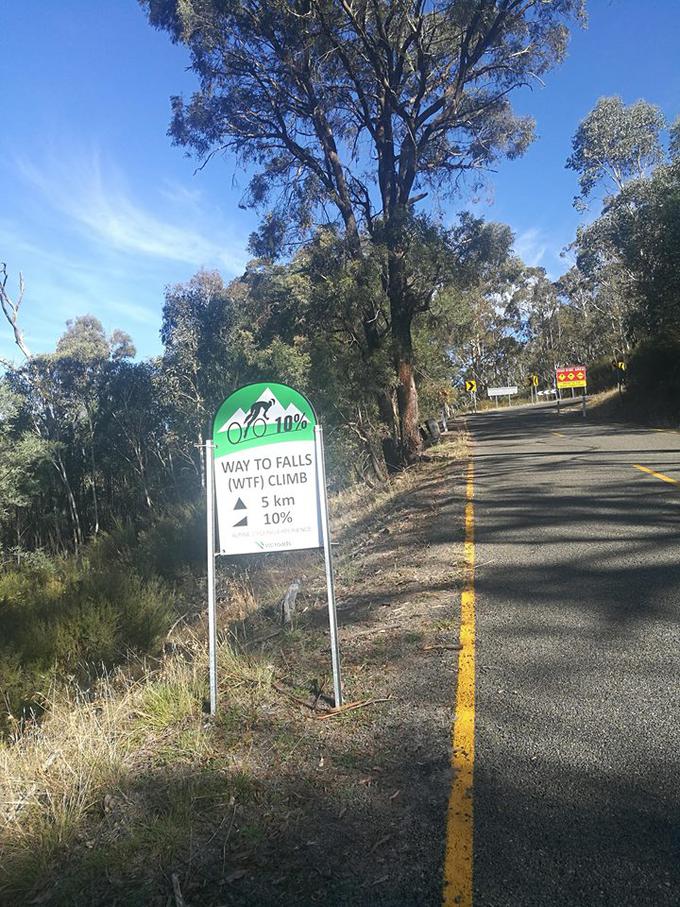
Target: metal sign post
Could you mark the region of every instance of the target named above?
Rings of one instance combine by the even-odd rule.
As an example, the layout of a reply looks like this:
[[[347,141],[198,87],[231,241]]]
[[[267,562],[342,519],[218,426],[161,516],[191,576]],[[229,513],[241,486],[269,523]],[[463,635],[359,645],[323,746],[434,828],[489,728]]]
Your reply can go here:
[[[317,424],[314,429],[315,443],[317,458],[317,479],[321,525],[325,562],[329,622],[335,705],[337,709],[343,705],[341,675],[334,582],[334,575],[329,522],[323,432],[322,426]]]
[[[530,399],[532,404],[538,403],[537,396],[537,390],[539,382],[538,375],[532,373],[529,377],[530,395]]]
[[[465,380],[465,388],[466,392],[470,393],[473,407],[473,412],[477,413],[477,384],[476,379],[472,378]]]
[[[210,673],[210,709],[213,716],[217,707],[217,648],[215,574],[215,556],[324,548],[331,643],[331,654],[336,708],[342,705],[340,661],[322,431],[311,402],[296,389],[277,383],[257,383],[238,388],[222,404],[214,417],[212,440],[206,443],[209,643]],[[217,526],[219,544],[216,551],[215,522]]]
[[[215,581],[215,532],[214,509],[214,464],[213,453],[214,443],[208,439],[205,444],[206,507],[207,521],[207,573],[208,595],[209,661],[210,714],[215,717],[217,706],[217,631]]]

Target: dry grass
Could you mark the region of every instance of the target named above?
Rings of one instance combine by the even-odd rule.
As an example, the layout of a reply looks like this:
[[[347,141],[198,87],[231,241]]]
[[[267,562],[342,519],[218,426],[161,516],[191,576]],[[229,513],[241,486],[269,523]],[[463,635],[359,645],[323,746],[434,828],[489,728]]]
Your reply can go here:
[[[0,890],[17,895],[23,887],[21,879],[33,880],[45,872],[58,853],[72,844],[85,818],[110,789],[131,769],[132,729],[128,716],[139,690],[131,689],[121,695],[110,689],[89,702],[75,692],[72,696],[62,693],[51,699],[48,719],[17,740],[1,745],[0,753]]]
[[[162,667],[133,682],[120,673],[101,682],[97,691],[86,696],[76,690],[55,692],[50,696],[45,719],[15,739],[0,743],[0,898],[12,896],[18,904],[43,876],[47,879],[64,856],[100,838],[106,827],[110,802],[125,803],[134,779],[180,763],[195,766],[211,758],[214,743],[212,726],[202,712],[206,694],[207,651],[196,639],[190,652],[184,645],[182,655],[169,658]],[[220,641],[218,654],[221,702],[224,713],[237,721],[239,727],[253,720],[253,711],[270,692],[274,666],[256,655],[239,654],[226,639]],[[167,792],[173,807],[159,832],[156,819],[137,815],[125,820],[135,826],[135,839],[157,834],[169,840],[185,833],[186,808],[177,809],[177,801],[185,798],[185,792],[175,786]]]
[[[262,605],[271,607],[293,577],[306,574],[303,596],[310,608],[323,598],[323,565],[318,555],[305,554],[254,573],[224,577],[220,593],[219,683],[221,712],[216,723],[206,719],[207,656],[202,625],[176,628],[172,653],[161,663],[136,672],[135,680],[121,669],[85,694],[76,690],[56,690],[49,694],[45,719],[15,738],[0,743],[0,903],[102,903],[101,890],[126,878],[122,903],[153,903],[149,879],[177,863],[192,866],[201,841],[209,842],[253,793],[259,755],[249,749],[255,728],[265,729],[277,759],[285,763],[308,732],[280,718],[291,703],[271,689],[274,677],[296,672],[289,659],[297,659],[307,673],[321,677],[328,664],[318,636],[308,632],[272,633],[272,622],[261,618]],[[380,489],[357,488],[336,496],[332,502],[332,527],[340,585],[352,585],[362,533],[374,535],[390,522],[394,500],[417,485],[419,470],[407,470]],[[464,454],[464,440],[456,434],[431,452],[434,457],[460,459]],[[269,644],[252,645],[269,634],[277,637]],[[239,837],[247,840],[249,828],[242,824]]]

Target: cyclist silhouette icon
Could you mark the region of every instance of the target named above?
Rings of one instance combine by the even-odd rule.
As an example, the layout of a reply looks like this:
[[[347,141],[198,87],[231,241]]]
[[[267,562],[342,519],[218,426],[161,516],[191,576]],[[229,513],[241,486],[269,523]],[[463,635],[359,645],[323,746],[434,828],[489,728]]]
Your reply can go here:
[[[244,422],[244,438],[247,437],[248,429],[258,420],[262,418],[266,424],[268,411],[274,404],[275,400],[273,398],[267,401],[257,401],[250,406],[248,413]]]
[[[252,435],[258,439],[266,436],[268,423],[268,412],[276,401],[273,398],[267,401],[257,401],[250,406],[247,414],[242,424],[238,421],[234,421],[229,424],[227,431],[227,439],[230,444],[237,445],[245,442],[248,438],[248,433],[252,428]]]

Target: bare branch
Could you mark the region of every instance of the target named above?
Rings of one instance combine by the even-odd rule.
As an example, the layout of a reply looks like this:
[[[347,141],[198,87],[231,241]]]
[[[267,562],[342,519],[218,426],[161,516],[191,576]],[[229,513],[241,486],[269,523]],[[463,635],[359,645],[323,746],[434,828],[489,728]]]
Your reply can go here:
[[[5,317],[12,329],[15,342],[21,352],[27,360],[31,358],[31,354],[25,342],[23,332],[20,328],[18,322],[18,316],[20,307],[23,301],[25,290],[25,286],[23,274],[19,272],[19,294],[15,303],[7,292],[8,273],[6,263],[2,262],[0,265],[0,304]]]

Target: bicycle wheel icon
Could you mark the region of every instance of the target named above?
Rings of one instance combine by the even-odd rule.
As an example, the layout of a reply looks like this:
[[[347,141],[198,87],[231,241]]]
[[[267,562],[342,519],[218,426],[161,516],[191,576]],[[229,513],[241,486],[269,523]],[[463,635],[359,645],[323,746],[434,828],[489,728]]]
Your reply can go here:
[[[235,421],[229,424],[227,431],[227,439],[231,445],[237,445],[246,441],[250,433],[252,437],[259,439],[263,437],[267,431],[267,422],[263,417],[259,417],[244,427],[240,423]]]
[[[243,438],[243,429],[239,422],[233,422],[229,424],[226,432],[229,443],[233,445],[239,444]]]
[[[252,435],[256,438],[261,438],[266,434],[267,428],[267,421],[262,417],[258,417],[251,424],[246,426],[243,435],[243,440],[246,440],[249,430],[252,429]]]

